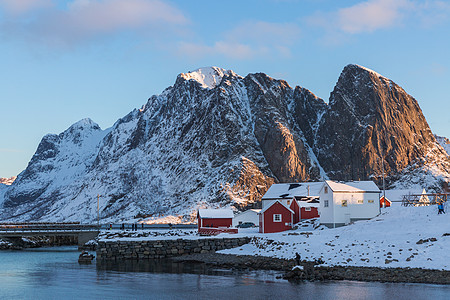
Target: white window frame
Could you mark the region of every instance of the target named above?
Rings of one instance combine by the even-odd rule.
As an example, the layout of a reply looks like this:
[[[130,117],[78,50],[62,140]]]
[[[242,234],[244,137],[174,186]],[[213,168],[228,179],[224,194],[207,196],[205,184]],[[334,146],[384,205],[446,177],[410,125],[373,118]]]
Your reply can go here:
[[[273,214],[273,222],[282,222],[282,214]],[[279,216],[279,220],[278,218]]]
[[[305,211],[311,211],[311,207],[305,207]]]

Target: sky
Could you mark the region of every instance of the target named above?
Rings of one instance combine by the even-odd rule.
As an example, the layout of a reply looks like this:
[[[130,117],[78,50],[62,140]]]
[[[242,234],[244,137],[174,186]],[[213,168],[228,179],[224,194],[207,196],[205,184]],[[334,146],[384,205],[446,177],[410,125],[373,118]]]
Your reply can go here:
[[[450,137],[450,1],[430,0],[369,0],[365,1],[335,0],[233,0],[224,1],[197,0],[185,1],[135,0],[0,0],[0,177],[15,176],[25,169],[43,136],[49,133],[60,133],[79,120],[89,117],[105,129],[134,109],[142,106],[151,95],[159,94],[174,83],[178,74],[207,66],[216,66],[232,70],[243,76],[250,73],[263,72],[277,79],[284,79],[293,87],[298,85],[307,88],[326,102],[345,64],[358,64],[374,70],[397,83],[418,101],[434,134]]]

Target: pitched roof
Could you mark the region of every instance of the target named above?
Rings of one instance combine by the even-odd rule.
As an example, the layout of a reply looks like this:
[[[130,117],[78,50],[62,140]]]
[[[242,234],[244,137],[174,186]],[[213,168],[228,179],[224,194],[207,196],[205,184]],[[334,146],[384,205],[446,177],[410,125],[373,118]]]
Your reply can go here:
[[[287,183],[273,184],[264,195],[261,200],[266,200],[279,199],[290,198],[302,196],[308,196],[308,185],[309,187],[309,196],[318,196],[321,188],[323,186],[323,182],[304,182],[302,183]]]
[[[318,200],[312,199],[313,200],[301,201],[297,201],[297,202],[300,208],[301,207],[318,207],[316,208],[320,207],[320,202]]]
[[[380,190],[377,186],[373,181],[360,181],[342,182],[338,182],[327,180],[326,182],[330,188],[333,192],[380,192]]]
[[[268,210],[268,209],[276,203],[279,203],[280,204],[292,213],[295,214],[295,212],[289,208],[287,207],[282,203],[278,200],[274,200],[269,203],[269,204],[265,206],[265,208],[260,211],[259,214],[261,214]]]
[[[200,209],[199,208],[198,213],[201,218],[233,218],[234,216],[233,211],[230,209]]]

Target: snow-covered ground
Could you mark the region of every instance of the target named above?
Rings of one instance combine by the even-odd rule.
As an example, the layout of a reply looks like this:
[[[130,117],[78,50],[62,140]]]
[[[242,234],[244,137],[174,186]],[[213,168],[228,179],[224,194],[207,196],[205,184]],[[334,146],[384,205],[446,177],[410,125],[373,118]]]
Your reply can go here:
[[[301,229],[296,231],[261,235],[248,244],[237,248],[218,251],[225,254],[257,255],[284,258],[294,258],[296,253],[300,254],[302,259],[313,260],[321,258],[325,261],[325,265],[392,267],[411,267],[450,270],[450,213],[438,215],[436,206],[413,207],[404,207],[396,204],[392,207],[383,209],[381,215],[371,220],[358,222],[344,227],[329,229],[305,231]]]

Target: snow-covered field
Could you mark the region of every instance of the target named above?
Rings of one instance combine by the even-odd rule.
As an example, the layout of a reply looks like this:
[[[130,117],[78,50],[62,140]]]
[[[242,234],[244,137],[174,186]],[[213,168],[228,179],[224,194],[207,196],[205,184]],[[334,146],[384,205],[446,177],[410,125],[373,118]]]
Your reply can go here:
[[[327,265],[390,267],[411,267],[450,270],[450,213],[438,215],[436,206],[413,207],[404,207],[396,204],[390,208],[383,209],[381,215],[371,220],[355,222],[354,224],[339,228],[307,231],[302,230],[260,235],[250,243],[241,247],[219,251],[225,254],[258,255],[283,258],[294,258],[296,253],[300,254],[302,259],[311,260],[322,258]]]

